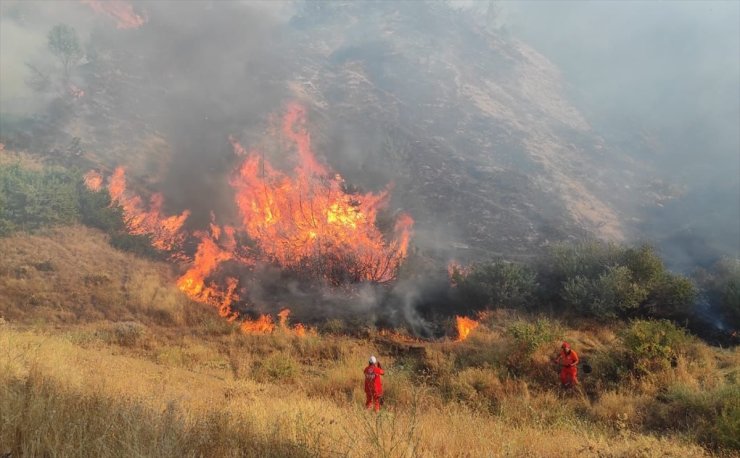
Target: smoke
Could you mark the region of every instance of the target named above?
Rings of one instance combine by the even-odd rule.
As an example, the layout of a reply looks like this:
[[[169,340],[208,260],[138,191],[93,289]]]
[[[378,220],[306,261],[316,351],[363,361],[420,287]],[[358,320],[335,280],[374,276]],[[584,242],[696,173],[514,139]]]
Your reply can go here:
[[[190,231],[239,222],[229,178],[239,160],[232,151],[230,135],[284,171],[293,166],[272,129],[287,103],[297,100],[307,107],[308,129],[319,160],[344,177],[350,192],[392,191],[387,213],[378,217],[378,226],[388,234],[401,210],[413,215],[415,256],[436,270],[452,257],[465,261],[501,256],[523,260],[549,242],[589,235],[657,240],[675,267],[709,263],[718,252],[740,256],[740,156],[738,92],[738,7],[737,3],[691,2],[658,3],[426,2],[130,2],[131,11],[147,21],[119,29],[116,18],[80,2],[5,2],[0,3],[1,136],[8,133],[8,118],[26,120],[48,113],[53,102],[65,101],[45,151],[79,138],[86,162],[108,174],[117,166],[126,166],[131,188],[142,196],[161,191],[167,216],[191,211],[185,227]],[[334,316],[411,327],[417,334],[434,334],[433,315],[450,308],[442,281],[434,275],[408,278],[389,286],[355,285],[350,292],[311,284],[270,266],[260,266],[253,275],[241,277],[242,311],[274,312],[281,307],[293,307],[295,319],[307,321]],[[72,78],[86,93],[80,100],[33,92],[24,82],[31,76],[26,61],[54,72],[56,63],[46,48],[46,32],[60,22],[75,27],[86,54]]]
[[[638,195],[634,199],[644,207],[630,210],[643,221],[637,228],[642,238],[657,240],[672,266],[684,270],[713,263],[719,255],[740,256],[740,62],[740,5],[736,2],[704,1],[662,2],[524,2],[501,2],[500,7],[505,31],[527,41],[559,65],[569,83],[569,93],[602,135],[624,155],[633,157],[647,165],[646,173],[637,171],[642,189],[650,195],[670,188],[659,201],[660,205],[646,205]]]

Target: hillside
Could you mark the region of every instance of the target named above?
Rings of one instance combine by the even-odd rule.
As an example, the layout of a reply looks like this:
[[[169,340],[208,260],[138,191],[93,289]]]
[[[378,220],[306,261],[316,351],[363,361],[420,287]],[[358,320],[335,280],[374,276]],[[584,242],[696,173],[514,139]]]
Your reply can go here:
[[[502,26],[496,3],[461,2],[411,1],[191,2],[138,1],[26,2],[0,2],[0,456],[135,456],[562,457],[734,457],[740,454],[740,262],[730,245],[739,227],[715,224],[733,218],[725,203],[738,184],[729,179],[698,186],[700,175],[685,180],[660,166],[683,137],[697,141],[677,148],[684,157],[703,140],[689,132],[662,144],[654,128],[619,135],[621,126],[640,125],[639,117],[620,121],[613,105],[602,113],[573,94],[573,60],[561,69],[513,30]],[[384,366],[382,411],[366,411],[362,372],[371,354]],[[566,341],[581,357],[576,369],[562,369],[554,359]],[[703,132],[726,132],[708,117]],[[558,379],[577,369],[576,387]],[[733,145],[730,134],[716,145]]]
[[[0,314],[5,317],[0,326],[0,378],[0,451],[22,456],[51,454],[97,456],[334,456],[561,456],[567,452],[588,456],[704,456],[737,447],[739,351],[711,348],[689,337],[674,342],[677,358],[671,366],[649,358],[649,373],[633,372],[623,329],[584,322],[577,329],[512,311],[489,313],[465,341],[419,341],[393,333],[327,327],[300,337],[281,329],[270,335],[249,335],[174,290],[167,266],[113,250],[100,232],[76,226],[2,238]],[[560,392],[548,358],[563,337],[595,368],[591,374],[581,373],[582,391]],[[362,411],[361,369],[368,354],[377,354],[385,368],[386,403],[379,417]]]
[[[233,136],[284,165],[287,159],[271,146],[269,118],[279,116],[287,102],[299,102],[308,109],[308,128],[320,159],[342,174],[349,184],[363,191],[382,189],[392,183],[392,211],[403,209],[415,218],[415,245],[437,258],[484,259],[494,254],[525,257],[548,241],[578,238],[586,234],[616,241],[630,237],[636,228],[629,224],[634,192],[654,193],[649,184],[634,174],[648,167],[611,148],[590,126],[587,118],[569,101],[558,67],[521,40],[486,30],[469,15],[442,6],[387,3],[335,2],[331,8],[302,8],[287,22],[255,21],[260,13],[231,5],[209,8],[199,4],[182,6],[174,18],[165,7],[147,6],[148,22],[139,29],[118,30],[100,25],[92,30],[87,61],[76,70],[75,84],[84,90],[84,96],[58,101],[42,122],[27,123],[21,131],[4,128],[5,143],[14,148],[35,151],[55,151],[82,166],[110,171],[124,165],[142,193],[163,192],[170,212],[193,211],[190,224],[203,229],[214,211],[218,220],[229,222],[235,217],[227,183],[235,164],[228,139]],[[220,32],[202,36],[194,47],[191,31],[202,25]],[[183,47],[189,50],[187,59],[178,54]],[[269,50],[258,45],[269,41]]]

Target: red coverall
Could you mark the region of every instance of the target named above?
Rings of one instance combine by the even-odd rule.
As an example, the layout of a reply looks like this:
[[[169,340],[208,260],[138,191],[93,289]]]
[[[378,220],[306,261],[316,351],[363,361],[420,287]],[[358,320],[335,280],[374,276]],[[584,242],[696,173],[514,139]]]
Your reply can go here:
[[[384,370],[370,363],[364,370],[365,380],[366,404],[366,408],[370,409],[373,405],[376,412],[380,410],[380,398],[383,394],[382,381],[381,376],[384,375]]]
[[[563,386],[568,387],[578,385],[577,374],[577,366],[579,359],[577,354],[572,348],[568,354],[565,350],[562,350],[556,360],[561,366],[560,379]]]

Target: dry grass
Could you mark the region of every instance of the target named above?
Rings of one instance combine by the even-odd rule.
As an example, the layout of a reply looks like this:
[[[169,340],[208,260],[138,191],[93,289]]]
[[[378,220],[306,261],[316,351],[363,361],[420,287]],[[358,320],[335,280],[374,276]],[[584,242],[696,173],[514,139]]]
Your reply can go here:
[[[167,266],[112,250],[100,232],[78,227],[0,239],[0,314],[8,320],[0,320],[0,455],[11,451],[14,456],[402,456],[597,456],[602,457],[705,456],[709,453],[696,442],[711,443],[711,409],[737,386],[740,351],[720,351],[696,342],[672,369],[640,378],[621,377],[620,384],[607,389],[600,376],[583,376],[583,392],[562,393],[557,388],[557,373],[547,364],[551,343],[539,344],[525,371],[513,371],[511,358],[518,346],[506,328],[522,318],[504,311],[491,314],[466,342],[426,342],[419,353],[392,351],[382,339],[312,334],[302,338],[281,331],[269,336],[241,334],[211,311],[186,300],[171,286],[173,278]],[[562,333],[601,371],[619,362],[617,334],[609,329],[587,326],[579,330],[565,329]],[[369,353],[378,355],[385,367],[385,410],[379,417],[364,410],[361,371]],[[704,415],[702,434],[670,432],[683,426],[670,422],[682,408]],[[675,403],[659,401],[665,392]]]
[[[83,226],[56,228],[38,235],[18,234],[0,240],[0,314],[10,321],[65,323],[102,320],[115,321],[137,321],[162,325],[179,325],[186,324],[188,302],[173,285],[170,267],[142,259],[116,250],[109,246],[103,233]]]
[[[605,456],[702,456],[704,452],[699,447],[633,433],[629,443],[610,433],[589,427],[584,421],[543,419],[514,422],[492,415],[478,413],[458,403],[439,404],[432,390],[407,384],[408,408],[390,406],[389,411],[377,417],[362,410],[357,398],[333,401],[306,392],[311,386],[265,383],[231,376],[227,367],[210,374],[115,353],[112,348],[82,348],[61,337],[11,330],[6,324],[0,333],[0,360],[2,383],[0,394],[0,441],[8,450],[25,457],[52,454],[67,456],[326,456],[528,456],[558,456],[574,453],[597,456],[597,451],[609,451]],[[547,401],[548,409],[558,404],[556,396]],[[507,402],[515,402],[516,396],[510,396]]]

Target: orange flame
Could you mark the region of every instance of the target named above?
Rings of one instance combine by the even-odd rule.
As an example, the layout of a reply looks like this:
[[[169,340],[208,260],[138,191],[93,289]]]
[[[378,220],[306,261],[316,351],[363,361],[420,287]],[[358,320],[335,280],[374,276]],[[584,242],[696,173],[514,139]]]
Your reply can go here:
[[[309,133],[305,130],[305,111],[300,106],[291,105],[283,121],[283,134],[297,146],[299,163],[294,170],[293,177],[275,169],[256,152],[249,152],[232,181],[232,185],[236,191],[236,202],[242,217],[244,230],[254,240],[265,257],[286,268],[307,270],[336,284],[346,281],[364,281],[387,282],[394,279],[399,265],[406,257],[413,219],[404,213],[396,221],[394,238],[388,243],[375,225],[378,212],[387,204],[388,192],[355,195],[344,192],[344,181],[338,174],[332,175],[325,166],[318,163],[311,149]],[[232,137],[235,153],[241,156],[245,150]]]
[[[135,12],[133,6],[125,0],[81,0],[82,3],[88,5],[96,14],[105,14],[111,17],[117,21],[116,27],[119,29],[129,29],[138,28],[148,21],[146,16],[140,15]]]
[[[94,192],[99,192],[102,188],[103,183],[103,179],[102,175],[98,172],[94,170],[89,170],[83,177],[84,183],[88,189]]]
[[[157,192],[150,197],[149,212],[144,209],[140,197],[127,191],[124,167],[118,167],[110,178],[108,188],[113,203],[120,205],[123,210],[124,221],[130,233],[134,235],[150,235],[154,247],[161,250],[174,250],[184,239],[185,235],[180,230],[191,212],[187,210],[179,215],[166,217],[162,216],[163,196]]]
[[[232,321],[238,317],[238,313],[232,310],[231,305],[238,297],[235,292],[238,285],[238,279],[231,277],[227,277],[225,290],[214,284],[206,285],[206,280],[210,274],[214,272],[221,263],[233,258],[232,253],[221,248],[212,237],[205,233],[199,233],[201,240],[196,252],[194,260],[190,268],[177,281],[178,288],[195,301],[211,305],[217,308],[220,316]]]
[[[224,263],[236,264],[252,269],[258,261],[269,262],[338,284],[359,281],[387,282],[393,280],[402,261],[406,258],[414,219],[403,213],[396,218],[393,237],[387,242],[376,225],[377,214],[388,202],[388,192],[357,194],[346,193],[343,179],[316,160],[311,148],[310,137],[305,127],[305,110],[297,105],[291,105],[281,124],[283,135],[297,151],[298,164],[290,175],[275,169],[255,152],[248,152],[233,137],[229,137],[236,155],[244,159],[231,180],[242,223],[240,227],[218,226],[212,213],[210,232],[200,231],[191,234],[200,240],[186,272],[177,281],[177,286],[192,300],[215,307],[221,316],[232,322],[240,316],[233,306],[244,291],[237,278],[222,275],[219,270]],[[151,195],[148,211],[140,197],[127,190],[125,170],[119,166],[109,180],[108,189],[113,203],[121,206],[129,233],[149,235],[155,248],[168,251],[174,259],[188,259],[180,249],[187,235],[181,229],[190,212],[168,217],[162,215],[163,199],[161,194]],[[245,319],[239,324],[243,332],[270,333],[277,328],[271,315],[262,315],[256,319]],[[279,328],[300,336],[316,331],[298,323],[291,329],[288,324],[290,310],[284,309],[277,315]],[[90,171],[84,179],[91,189],[102,184],[100,173]],[[249,236],[254,245],[237,245],[236,231]]]
[[[288,319],[291,311],[287,308],[280,311],[277,315],[279,319],[279,326],[284,332],[288,332],[293,334],[299,337],[304,337],[307,333],[307,327],[300,323],[297,324],[291,329],[288,324]]]
[[[240,329],[244,332],[251,333],[262,333],[267,334],[273,332],[275,328],[275,324],[270,315],[261,315],[258,319],[254,320],[249,320],[249,319],[242,321],[240,325]]]
[[[460,316],[456,316],[456,321],[458,336],[457,341],[461,341],[465,340],[469,336],[470,332],[479,326],[479,322],[469,318]]]

